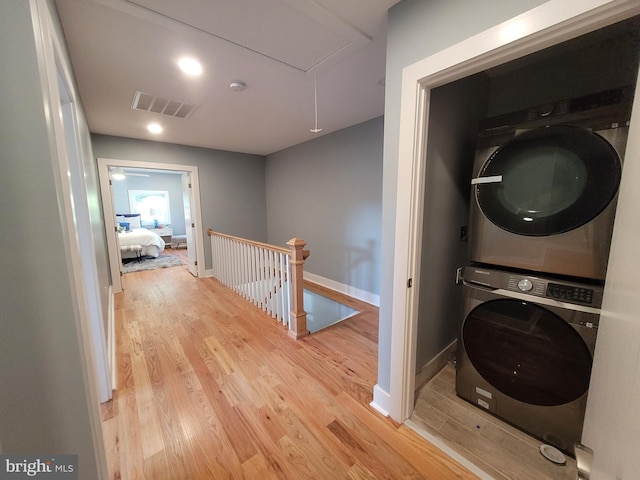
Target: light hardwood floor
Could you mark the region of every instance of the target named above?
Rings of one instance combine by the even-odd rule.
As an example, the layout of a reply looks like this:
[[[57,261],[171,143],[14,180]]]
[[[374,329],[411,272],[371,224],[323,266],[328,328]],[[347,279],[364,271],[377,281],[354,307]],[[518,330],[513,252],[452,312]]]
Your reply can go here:
[[[343,297],[344,302],[362,311],[351,319],[298,341],[291,339],[282,327],[211,278],[192,278],[185,266],[126,274],[123,280],[124,292],[116,296],[118,384],[113,400],[102,406],[103,428],[111,479],[264,479],[275,478],[352,479],[421,478],[433,480],[477,478],[406,427],[381,416],[369,406],[377,374],[378,312],[373,306]]]

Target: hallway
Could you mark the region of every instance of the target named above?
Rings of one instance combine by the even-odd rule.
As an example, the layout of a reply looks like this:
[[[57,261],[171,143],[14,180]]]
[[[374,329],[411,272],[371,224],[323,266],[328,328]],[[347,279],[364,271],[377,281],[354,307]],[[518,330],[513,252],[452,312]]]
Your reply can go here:
[[[362,312],[347,320],[296,342],[280,326],[213,279],[192,278],[185,266],[127,274],[124,278],[124,292],[116,297],[118,388],[112,401],[102,406],[103,426],[111,479],[118,479],[308,478],[323,479],[350,478],[412,478],[471,479],[475,477],[409,429],[379,415],[368,406],[377,372],[378,311],[372,305],[341,297],[341,301]]]

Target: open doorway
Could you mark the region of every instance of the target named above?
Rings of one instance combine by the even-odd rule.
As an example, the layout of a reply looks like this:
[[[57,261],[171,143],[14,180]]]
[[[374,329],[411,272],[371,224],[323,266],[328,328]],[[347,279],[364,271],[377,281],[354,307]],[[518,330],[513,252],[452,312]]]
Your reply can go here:
[[[133,190],[125,186],[116,185],[117,181],[112,178],[112,172],[116,170],[125,178],[129,177],[131,185],[136,190],[150,190],[138,188],[154,176],[174,177],[174,187],[166,187],[174,190],[173,195],[177,200],[168,212],[154,212],[155,217],[144,218],[143,225],[158,233],[166,243],[173,243],[173,235],[183,237],[187,246],[189,271],[195,276],[204,276],[204,264],[203,235],[201,218],[199,184],[197,167],[191,166],[98,158],[98,165],[109,254],[110,268],[114,294],[122,291],[121,273],[123,269],[116,222],[116,214],[130,213],[129,193]],[[117,192],[124,189],[125,194]]]

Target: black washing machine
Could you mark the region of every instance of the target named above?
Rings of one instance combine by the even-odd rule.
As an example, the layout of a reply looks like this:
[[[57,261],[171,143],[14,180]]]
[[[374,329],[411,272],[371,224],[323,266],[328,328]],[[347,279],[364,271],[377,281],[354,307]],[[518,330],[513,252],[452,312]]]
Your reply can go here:
[[[574,444],[580,443],[602,298],[602,288],[597,285],[578,283],[482,267],[467,266],[462,272],[464,293],[463,316],[458,345],[456,384],[457,395],[522,430],[572,455]]]
[[[633,89],[621,88],[583,97],[567,100],[485,120],[481,125],[472,181],[470,239],[470,261],[538,272],[593,279],[605,279],[625,146],[627,139]]]

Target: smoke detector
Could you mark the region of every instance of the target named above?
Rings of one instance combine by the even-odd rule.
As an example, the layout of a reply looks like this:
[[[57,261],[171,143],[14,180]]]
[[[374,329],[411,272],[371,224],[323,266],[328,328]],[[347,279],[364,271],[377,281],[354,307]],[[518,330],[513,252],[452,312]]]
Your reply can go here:
[[[245,82],[239,81],[232,81],[230,85],[230,89],[237,92],[241,92],[245,90],[246,86]]]

